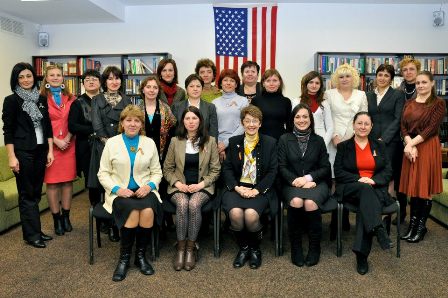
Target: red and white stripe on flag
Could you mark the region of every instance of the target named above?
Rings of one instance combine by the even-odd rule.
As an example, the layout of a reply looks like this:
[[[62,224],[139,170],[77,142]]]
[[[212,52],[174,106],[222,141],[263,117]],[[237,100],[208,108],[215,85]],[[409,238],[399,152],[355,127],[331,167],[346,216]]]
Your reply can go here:
[[[266,4],[254,6],[232,5],[225,5],[219,4],[214,7],[229,7],[248,8],[247,37],[247,57],[230,56],[216,55],[216,61],[217,73],[219,74],[222,69],[233,69],[239,73],[241,64],[249,60],[257,62],[260,67],[260,73],[263,74],[266,69],[275,68],[276,60],[276,44],[277,16],[278,6],[275,4]]]

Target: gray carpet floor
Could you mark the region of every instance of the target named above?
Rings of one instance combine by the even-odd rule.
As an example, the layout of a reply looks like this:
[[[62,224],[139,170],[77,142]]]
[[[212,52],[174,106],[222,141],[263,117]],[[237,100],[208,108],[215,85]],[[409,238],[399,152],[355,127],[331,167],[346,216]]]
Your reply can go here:
[[[414,245],[402,241],[402,258],[396,258],[394,248],[389,252],[382,251],[375,240],[369,260],[370,272],[363,276],[356,273],[356,261],[351,249],[354,233],[354,218],[351,214],[352,230],[343,234],[343,256],[336,258],[336,243],[329,241],[329,215],[323,215],[324,231],[321,260],[318,266],[297,268],[290,263],[288,243],[285,230],[285,255],[275,258],[273,242],[267,237],[262,241],[263,265],[258,271],[246,267],[239,269],[232,268],[232,261],[237,249],[230,234],[223,234],[222,252],[220,258],[213,258],[213,233],[201,239],[201,259],[194,270],[177,272],[172,269],[174,250],[175,232],[168,233],[168,240],[161,241],[160,256],[153,264],[157,274],[144,277],[133,265],[124,281],[117,283],[110,281],[118,258],[119,244],[109,242],[106,235],[102,234],[103,248],[95,248],[95,265],[88,264],[88,201],[86,192],[74,197],[71,215],[74,230],[64,236],[54,236],[50,211],[41,214],[43,231],[55,237],[45,249],[36,249],[23,244],[20,225],[0,235],[1,256],[0,267],[0,297],[188,297],[375,297],[448,297],[448,230],[428,219],[428,232],[423,242]]]

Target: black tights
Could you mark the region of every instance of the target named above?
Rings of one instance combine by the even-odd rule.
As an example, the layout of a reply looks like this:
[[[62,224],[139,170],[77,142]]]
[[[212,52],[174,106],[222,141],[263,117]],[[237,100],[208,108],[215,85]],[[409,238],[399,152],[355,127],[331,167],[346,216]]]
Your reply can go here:
[[[235,231],[242,231],[246,226],[247,231],[252,232],[258,232],[261,228],[260,217],[258,213],[254,209],[250,209],[232,208],[229,213],[230,220],[231,224],[231,229]]]

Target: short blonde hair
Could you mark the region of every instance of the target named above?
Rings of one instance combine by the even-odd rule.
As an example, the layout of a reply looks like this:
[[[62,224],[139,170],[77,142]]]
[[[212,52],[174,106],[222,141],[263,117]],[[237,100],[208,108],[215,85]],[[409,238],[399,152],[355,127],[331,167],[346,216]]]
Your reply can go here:
[[[145,117],[144,113],[139,106],[130,104],[122,111],[120,115],[120,119],[118,127],[118,132],[120,133],[124,132],[123,126],[122,124],[125,118],[130,117],[135,117],[139,119],[142,124],[142,126],[139,133],[141,135],[145,135],[145,128],[144,130],[145,124]]]
[[[411,57],[407,57],[405,58],[399,62],[400,72],[401,74],[401,69],[405,66],[411,63],[415,65],[417,69],[417,73],[420,72],[421,68],[421,63],[420,61],[415,59]]]
[[[358,88],[360,81],[360,77],[358,72],[355,68],[350,65],[346,63],[339,66],[331,76],[331,80],[332,86],[338,88],[339,86],[339,76],[347,74],[351,75],[353,79],[353,89],[354,89]]]

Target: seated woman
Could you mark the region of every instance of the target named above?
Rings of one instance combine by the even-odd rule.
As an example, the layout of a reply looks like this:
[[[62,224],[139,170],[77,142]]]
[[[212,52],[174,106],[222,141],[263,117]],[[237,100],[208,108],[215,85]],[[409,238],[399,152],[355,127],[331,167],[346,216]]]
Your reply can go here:
[[[331,185],[331,167],[324,139],[316,134],[314,130],[314,118],[310,108],[306,104],[300,103],[293,109],[289,123],[293,127],[291,133],[287,133],[280,137],[278,146],[279,162],[279,171],[284,184],[283,191],[284,198],[288,207],[288,228],[291,244],[291,260],[293,264],[300,267],[304,265],[313,266],[319,262],[320,254],[320,243],[322,232],[322,221],[320,208],[327,200],[329,196],[329,185]],[[305,260],[302,251],[302,234],[306,225],[308,227],[309,245],[308,253]]]
[[[153,225],[155,216],[157,216],[157,223],[161,223],[161,200],[157,191],[162,175],[157,148],[153,140],[145,136],[143,127],[144,121],[144,114],[138,106],[129,105],[120,113],[119,130],[120,134],[109,139],[106,143],[101,158],[98,178],[105,191],[105,199],[104,208],[114,216],[115,222],[121,233],[121,244],[119,261],[112,277],[113,282],[125,279],[130,263],[131,254],[134,238],[136,238],[135,264],[143,274],[148,275],[154,274],[154,270],[145,257],[146,249],[149,242],[150,230]]]
[[[244,134],[230,138],[222,173],[226,189],[223,194],[222,199],[223,208],[230,218],[231,226],[240,249],[233,263],[234,268],[240,268],[249,260],[250,268],[255,269],[260,268],[262,261],[262,257],[259,245],[262,237],[262,226],[260,222],[260,217],[265,209],[269,207],[273,217],[278,211],[277,195],[272,187],[276,177],[278,161],[276,157],[277,153],[276,139],[258,133],[262,121],[262,112],[256,106],[250,105],[242,109],[240,118],[245,130]]]
[[[182,114],[176,138],[172,138],[164,164],[164,176],[168,183],[168,192],[171,196],[171,200],[176,206],[177,253],[173,264],[175,271],[185,270],[190,271],[195,267],[197,246],[196,241],[202,222],[201,208],[211,197],[214,193],[214,184],[218,177],[221,169],[216,141],[213,137],[209,137],[205,128],[205,122],[198,108],[190,105]]]
[[[359,209],[356,219],[356,237],[352,250],[356,254],[357,264],[357,272],[362,275],[368,272],[368,265],[367,258],[370,252],[372,243],[372,236],[376,235],[378,242],[383,250],[390,249],[391,242],[382,223],[381,211],[383,207],[392,204],[393,200],[388,196],[388,186],[392,176],[392,170],[384,142],[368,136],[372,129],[372,121],[370,115],[366,112],[359,112],[354,116],[353,125],[354,137],[338,144],[334,167],[336,186],[335,197],[341,198],[346,202],[356,205]]]

